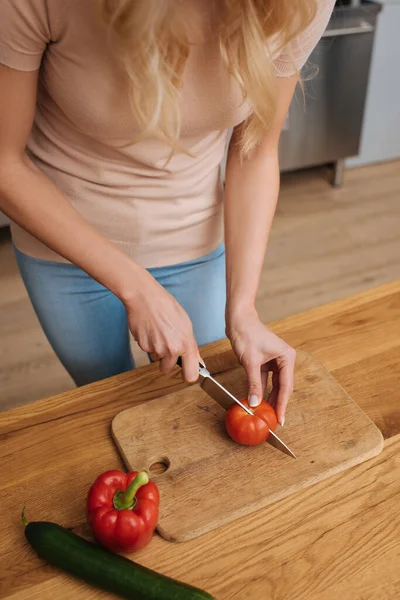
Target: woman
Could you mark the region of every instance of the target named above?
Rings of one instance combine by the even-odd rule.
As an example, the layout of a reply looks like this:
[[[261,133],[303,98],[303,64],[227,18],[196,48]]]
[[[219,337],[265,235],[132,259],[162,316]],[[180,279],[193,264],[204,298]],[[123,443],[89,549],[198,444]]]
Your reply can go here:
[[[129,345],[129,328],[141,349],[160,362],[161,371],[168,374],[182,355],[184,377],[188,382],[198,379],[198,346],[227,336],[248,376],[250,405],[255,406],[261,401],[270,371],[273,385],[270,401],[276,408],[281,426],[292,388],[295,351],[260,323],[255,308],[256,293],[279,188],[278,139],[298,78],[298,73],[321,36],[333,8],[334,0],[214,0],[166,0],[1,0],[0,11],[0,209],[10,216],[17,260],[26,288],[46,335],[64,366],[79,385],[134,368]],[[219,168],[230,128],[234,130],[229,146],[223,204]],[[226,267],[223,239],[225,229]]]

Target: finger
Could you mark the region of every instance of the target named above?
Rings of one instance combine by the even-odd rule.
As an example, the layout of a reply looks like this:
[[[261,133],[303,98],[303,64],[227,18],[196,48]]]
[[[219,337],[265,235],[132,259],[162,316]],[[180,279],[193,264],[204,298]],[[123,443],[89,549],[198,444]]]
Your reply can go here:
[[[152,362],[157,362],[161,360],[163,358],[160,355],[155,352],[151,352],[149,355]]]
[[[275,410],[279,391],[279,372],[275,361],[274,360],[271,366],[272,374],[272,389],[270,394],[268,398],[268,402]]]
[[[195,346],[187,352],[182,354],[182,371],[184,380],[189,383],[197,382],[199,375],[199,354],[197,346]]]
[[[153,352],[154,348],[153,344],[147,339],[141,340],[143,339],[137,339],[139,340],[135,340],[137,344],[142,352],[149,354]]]
[[[269,376],[269,368],[268,364],[264,364],[261,368],[261,376],[262,394],[262,398],[266,397],[265,396],[265,392],[267,388]]]
[[[247,365],[245,367],[248,379],[248,399],[250,407],[254,408],[258,406],[261,402],[263,395],[262,381],[261,374],[261,369],[260,365],[254,364],[256,365]]]
[[[278,362],[279,376],[279,389],[276,404],[276,410],[279,423],[283,426],[285,419],[285,415],[290,396],[293,390],[294,374],[294,363],[290,360],[286,360],[280,364]]]
[[[172,355],[167,355],[163,357],[162,357],[160,361],[160,370],[163,374],[167,374],[171,373],[175,366],[177,361],[177,357]]]

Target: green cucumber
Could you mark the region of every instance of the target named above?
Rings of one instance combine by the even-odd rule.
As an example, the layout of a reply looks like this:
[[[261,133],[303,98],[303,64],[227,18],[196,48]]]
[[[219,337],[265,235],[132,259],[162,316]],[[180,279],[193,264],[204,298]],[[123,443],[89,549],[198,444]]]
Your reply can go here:
[[[212,596],[202,590],[164,576],[107,550],[84,539],[70,531],[56,524],[49,522],[33,522],[27,523],[23,516],[26,538],[38,555],[49,563],[74,576],[79,578],[96,587],[115,594],[129,600],[215,600]]]

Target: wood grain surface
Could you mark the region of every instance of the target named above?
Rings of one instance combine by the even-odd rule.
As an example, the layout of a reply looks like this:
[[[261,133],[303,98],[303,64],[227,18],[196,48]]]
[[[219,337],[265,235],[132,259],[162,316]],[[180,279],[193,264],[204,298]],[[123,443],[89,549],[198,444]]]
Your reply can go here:
[[[208,590],[219,600],[337,600],[397,600],[400,587],[400,512],[397,507],[400,494],[400,391],[398,366],[400,357],[400,286],[398,282],[274,323],[271,328],[295,346],[313,352],[359,405],[380,426],[386,439],[383,451],[379,456],[194,540],[180,544],[171,544],[157,535],[151,545],[133,557],[140,563]],[[154,365],[0,414],[0,502],[2,517],[2,534],[0,538],[0,597],[17,599],[112,598],[80,583],[42,563],[26,543],[20,523],[20,508],[26,503],[28,518],[53,520],[85,536],[90,536],[85,521],[85,498],[89,487],[99,472],[123,466],[110,434],[110,423],[117,412],[184,387],[178,373],[167,377],[161,376]],[[203,356],[212,372],[217,373],[232,367],[234,359],[227,342],[220,342],[204,349]]]
[[[162,499],[157,531],[166,539],[177,542],[187,541],[251,513],[376,455],[383,449],[382,433],[319,362],[303,351],[298,354],[296,365],[296,384],[292,399],[292,407],[284,429],[278,432],[296,454],[296,460],[265,444],[254,448],[240,446],[231,441],[225,430],[225,410],[211,398],[198,384],[126,410],[116,416],[112,423],[112,435],[129,470],[148,471],[159,487]],[[242,368],[237,367],[217,376],[218,381],[240,398],[246,396],[246,379]],[[166,472],[151,474],[152,464],[163,464],[167,467]]]

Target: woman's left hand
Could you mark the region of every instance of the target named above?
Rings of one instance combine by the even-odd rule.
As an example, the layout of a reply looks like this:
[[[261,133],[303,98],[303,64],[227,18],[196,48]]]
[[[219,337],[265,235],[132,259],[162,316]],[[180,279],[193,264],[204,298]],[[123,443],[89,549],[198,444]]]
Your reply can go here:
[[[294,376],[294,369],[296,353],[294,349],[271,331],[260,321],[255,309],[242,311],[235,317],[227,317],[227,334],[239,361],[247,373],[249,388],[248,398],[250,406],[254,407],[261,403],[268,381],[269,373],[272,372],[272,390],[268,400],[276,410],[279,423],[284,424],[286,410],[290,396],[293,390]]]

